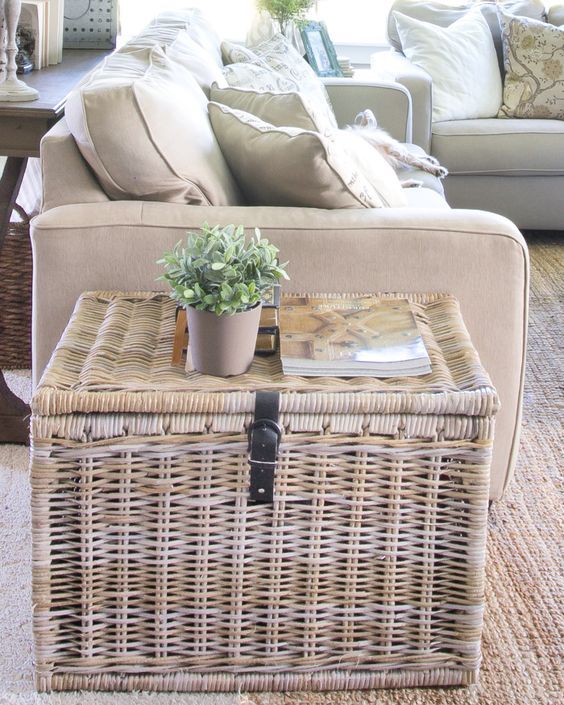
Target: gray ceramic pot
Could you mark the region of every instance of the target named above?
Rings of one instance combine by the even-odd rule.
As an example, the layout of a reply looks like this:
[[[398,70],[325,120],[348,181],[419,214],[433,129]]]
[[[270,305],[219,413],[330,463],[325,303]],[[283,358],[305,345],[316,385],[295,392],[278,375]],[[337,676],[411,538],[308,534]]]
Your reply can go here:
[[[198,310],[192,307],[187,307],[187,315],[190,351],[193,367],[200,373],[223,377],[242,374],[247,371],[253,360],[261,312],[262,304],[258,304],[253,308],[236,314],[219,316],[212,312]]]

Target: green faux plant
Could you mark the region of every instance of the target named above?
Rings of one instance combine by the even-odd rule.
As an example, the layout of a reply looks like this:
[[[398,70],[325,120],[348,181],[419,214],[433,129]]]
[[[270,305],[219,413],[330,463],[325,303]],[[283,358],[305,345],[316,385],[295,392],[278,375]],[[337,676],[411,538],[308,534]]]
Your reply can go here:
[[[282,34],[286,25],[290,21],[298,22],[304,19],[306,13],[314,4],[315,0],[256,0],[256,5],[258,10],[268,12],[274,20],[278,22]]]
[[[282,278],[288,279],[285,269],[287,263],[281,264],[277,260],[278,249],[262,237],[259,229],[255,228],[254,237],[246,239],[243,225],[211,226],[204,224],[199,232],[188,232],[185,244],[178,242],[172,251],[165,253],[158,263],[164,265],[166,273],[158,278],[169,283],[172,289],[171,295],[180,305],[213,312],[218,315],[230,315],[247,310],[260,302],[263,294]]]

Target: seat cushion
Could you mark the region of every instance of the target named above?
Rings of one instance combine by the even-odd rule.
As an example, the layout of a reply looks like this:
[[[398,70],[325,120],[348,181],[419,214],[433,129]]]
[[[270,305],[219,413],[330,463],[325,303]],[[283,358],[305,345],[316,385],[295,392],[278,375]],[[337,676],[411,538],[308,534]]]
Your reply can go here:
[[[564,175],[564,121],[536,119],[494,119],[450,121],[435,123],[432,130],[432,154],[453,174],[532,175]]]
[[[237,205],[241,203],[240,193],[218,145],[209,121],[206,96],[191,74],[180,65],[170,60],[159,46],[109,57],[100,71],[95,72],[89,81],[70,93],[65,110],[67,123],[81,153],[92,169],[109,198],[118,200],[139,199],[203,205]]]
[[[437,191],[430,188],[422,187],[418,188],[405,188],[404,190],[407,201],[407,207],[412,208],[417,208],[449,210],[450,207],[445,199]]]
[[[435,176],[425,171],[411,167],[407,166],[395,170],[400,181],[411,181],[420,182],[422,187],[426,190],[432,190],[444,198],[444,190],[442,180]],[[422,157],[426,156],[426,152],[419,146],[414,144],[405,144],[404,146],[412,154],[418,157]],[[416,189],[410,188],[406,192],[407,194]]]

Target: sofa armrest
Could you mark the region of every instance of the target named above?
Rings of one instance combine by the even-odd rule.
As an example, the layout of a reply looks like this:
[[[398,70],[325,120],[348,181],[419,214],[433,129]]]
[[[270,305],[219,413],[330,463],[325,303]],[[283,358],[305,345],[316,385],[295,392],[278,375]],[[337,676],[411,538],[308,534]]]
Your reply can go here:
[[[281,259],[288,260],[291,280],[284,285],[287,291],[350,292],[398,291],[403,292],[449,292],[458,297],[468,329],[483,362],[499,392],[503,408],[497,417],[491,497],[500,497],[511,475],[518,443],[527,317],[528,261],[525,242],[516,227],[505,218],[485,212],[414,208],[321,210],[297,208],[235,207],[205,207],[145,202],[112,202],[57,207],[34,218],[31,226],[34,258],[33,344],[34,380],[38,380],[67,322],[78,296],[85,290],[152,290],[165,288],[156,278],[162,271],[155,261],[190,229],[198,229],[203,222],[256,226],[281,249]]]
[[[375,115],[380,126],[401,142],[411,142],[411,125],[412,119],[411,98],[408,90],[400,84],[389,81],[379,81],[371,75],[364,77],[352,78],[328,78],[324,79],[325,86],[328,92],[339,126],[343,127],[354,123],[354,119],[359,112],[370,108]]]
[[[64,118],[62,118],[42,138],[40,149],[42,181],[42,201],[41,210],[45,211],[63,205],[74,203],[90,203],[105,202],[109,200],[81,154]]]
[[[401,53],[394,51],[378,52],[371,56],[371,68],[376,79],[395,81],[405,87],[411,95],[413,133],[412,142],[423,148],[426,152],[430,154],[431,140],[432,102],[432,80],[428,73],[412,63]]]
[[[547,12],[547,21],[552,24],[556,26],[564,26],[564,2],[550,7]]]

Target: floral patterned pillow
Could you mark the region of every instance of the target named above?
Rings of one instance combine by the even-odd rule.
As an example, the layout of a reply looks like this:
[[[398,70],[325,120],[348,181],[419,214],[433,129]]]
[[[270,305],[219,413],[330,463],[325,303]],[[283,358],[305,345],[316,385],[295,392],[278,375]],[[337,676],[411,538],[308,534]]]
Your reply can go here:
[[[503,100],[498,117],[564,119],[564,28],[559,28],[549,24],[526,18],[510,15],[500,10],[499,15],[502,34],[504,61],[506,74],[504,83]]]

